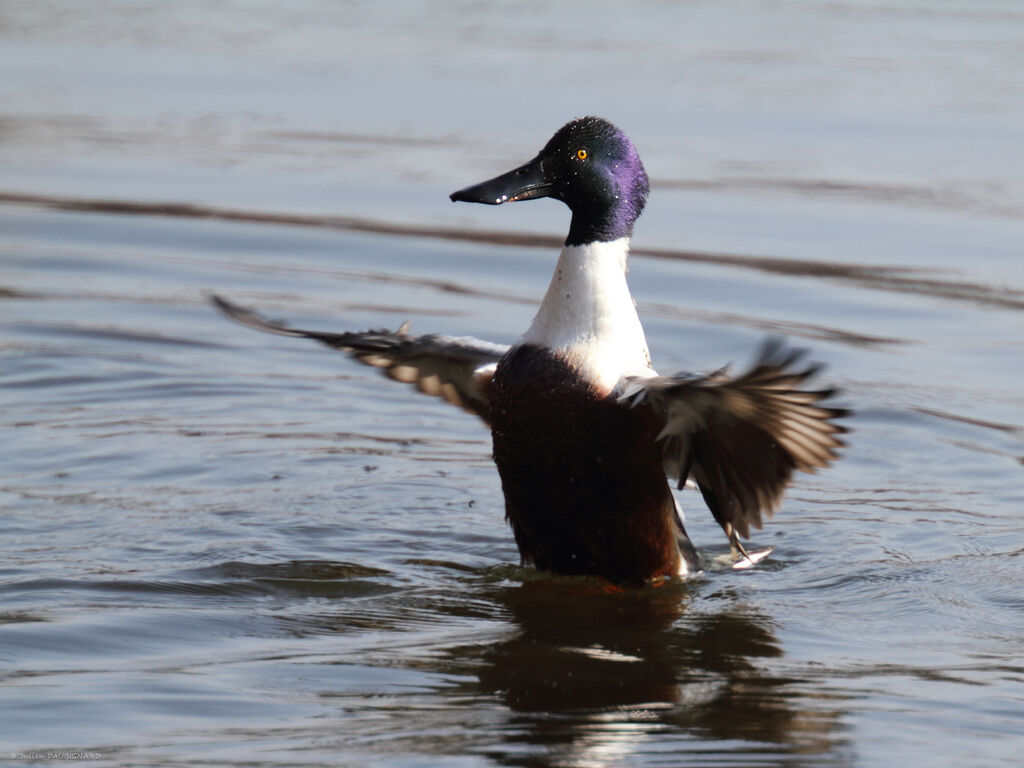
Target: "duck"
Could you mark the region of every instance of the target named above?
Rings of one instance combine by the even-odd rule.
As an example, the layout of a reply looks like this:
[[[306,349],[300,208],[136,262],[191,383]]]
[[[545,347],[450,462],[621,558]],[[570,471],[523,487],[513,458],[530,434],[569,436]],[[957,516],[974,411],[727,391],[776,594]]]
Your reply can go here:
[[[407,323],[397,329],[334,333],[291,328],[215,295],[212,302],[234,321],[265,332],[311,339],[348,353],[354,359],[475,414],[490,428],[507,519],[524,566],[559,575],[600,577],[615,585],[644,584],[700,574],[706,561],[687,534],[673,487],[695,486],[728,540],[732,568],[750,567],[773,550],[747,551],[742,541],[776,512],[795,471],[812,473],[838,460],[846,427],[838,422],[850,413],[834,404],[837,388],[812,388],[809,382],[821,369],[776,337],[765,341],[750,368],[734,376],[726,366],[703,374],[684,372],[661,376],[653,369],[647,342],[626,277],[630,239],[649,195],[650,181],[632,140],[610,121],[592,116],[572,120],[558,130],[532,160],[496,177],[451,193],[451,201],[495,205],[552,197],[568,206],[572,218],[551,281],[530,326],[510,347],[469,337],[410,334]]]

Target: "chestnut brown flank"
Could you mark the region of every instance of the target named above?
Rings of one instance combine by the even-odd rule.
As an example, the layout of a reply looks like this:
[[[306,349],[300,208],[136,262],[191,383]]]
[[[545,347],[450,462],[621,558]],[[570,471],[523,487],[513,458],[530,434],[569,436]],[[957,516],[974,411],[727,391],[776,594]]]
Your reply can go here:
[[[661,446],[654,440],[661,426],[642,409],[630,409],[608,394],[598,392],[555,354],[530,344],[512,348],[499,362],[493,381],[491,400],[494,456],[502,481],[508,517],[524,563],[561,574],[600,574],[615,582],[640,582],[652,578],[678,574],[681,562],[677,540],[681,530],[676,520],[674,501],[662,465]]]

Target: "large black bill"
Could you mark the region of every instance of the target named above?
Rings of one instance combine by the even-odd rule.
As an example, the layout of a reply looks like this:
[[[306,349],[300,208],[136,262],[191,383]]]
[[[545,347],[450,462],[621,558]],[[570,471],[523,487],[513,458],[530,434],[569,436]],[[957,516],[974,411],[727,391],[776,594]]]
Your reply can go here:
[[[487,181],[456,191],[449,196],[452,201],[474,202],[494,205],[548,196],[553,186],[545,180],[540,163],[535,160],[520,167]]]

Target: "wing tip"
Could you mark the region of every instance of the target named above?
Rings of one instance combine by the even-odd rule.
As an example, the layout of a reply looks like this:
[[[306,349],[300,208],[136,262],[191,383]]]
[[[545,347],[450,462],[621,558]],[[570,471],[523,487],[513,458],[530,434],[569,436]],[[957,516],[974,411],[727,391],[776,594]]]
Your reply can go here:
[[[306,335],[302,332],[294,330],[283,324],[271,321],[252,310],[234,303],[215,293],[211,293],[208,297],[213,306],[230,319],[243,326],[273,334],[294,337],[300,337]]]

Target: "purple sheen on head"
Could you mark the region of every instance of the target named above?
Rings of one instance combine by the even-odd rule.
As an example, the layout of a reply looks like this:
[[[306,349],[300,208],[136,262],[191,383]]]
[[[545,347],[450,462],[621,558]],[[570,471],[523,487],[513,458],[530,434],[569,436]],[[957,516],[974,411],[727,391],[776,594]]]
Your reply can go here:
[[[634,146],[630,140],[622,134],[628,148],[628,152],[624,160],[613,165],[613,173],[620,189],[620,203],[616,208],[616,218],[620,220],[621,225],[628,228],[631,233],[633,224],[643,211],[649,192],[649,180],[644,167]]]
[[[558,196],[572,209],[573,217],[567,243],[574,245],[598,241],[609,241],[631,235],[634,223],[644,208],[649,190],[648,177],[634,145],[625,133],[608,121],[597,117],[585,117],[570,122],[561,128],[546,145],[538,157],[554,166],[553,170],[563,178]],[[587,161],[577,161],[574,154],[580,149],[587,149]]]

